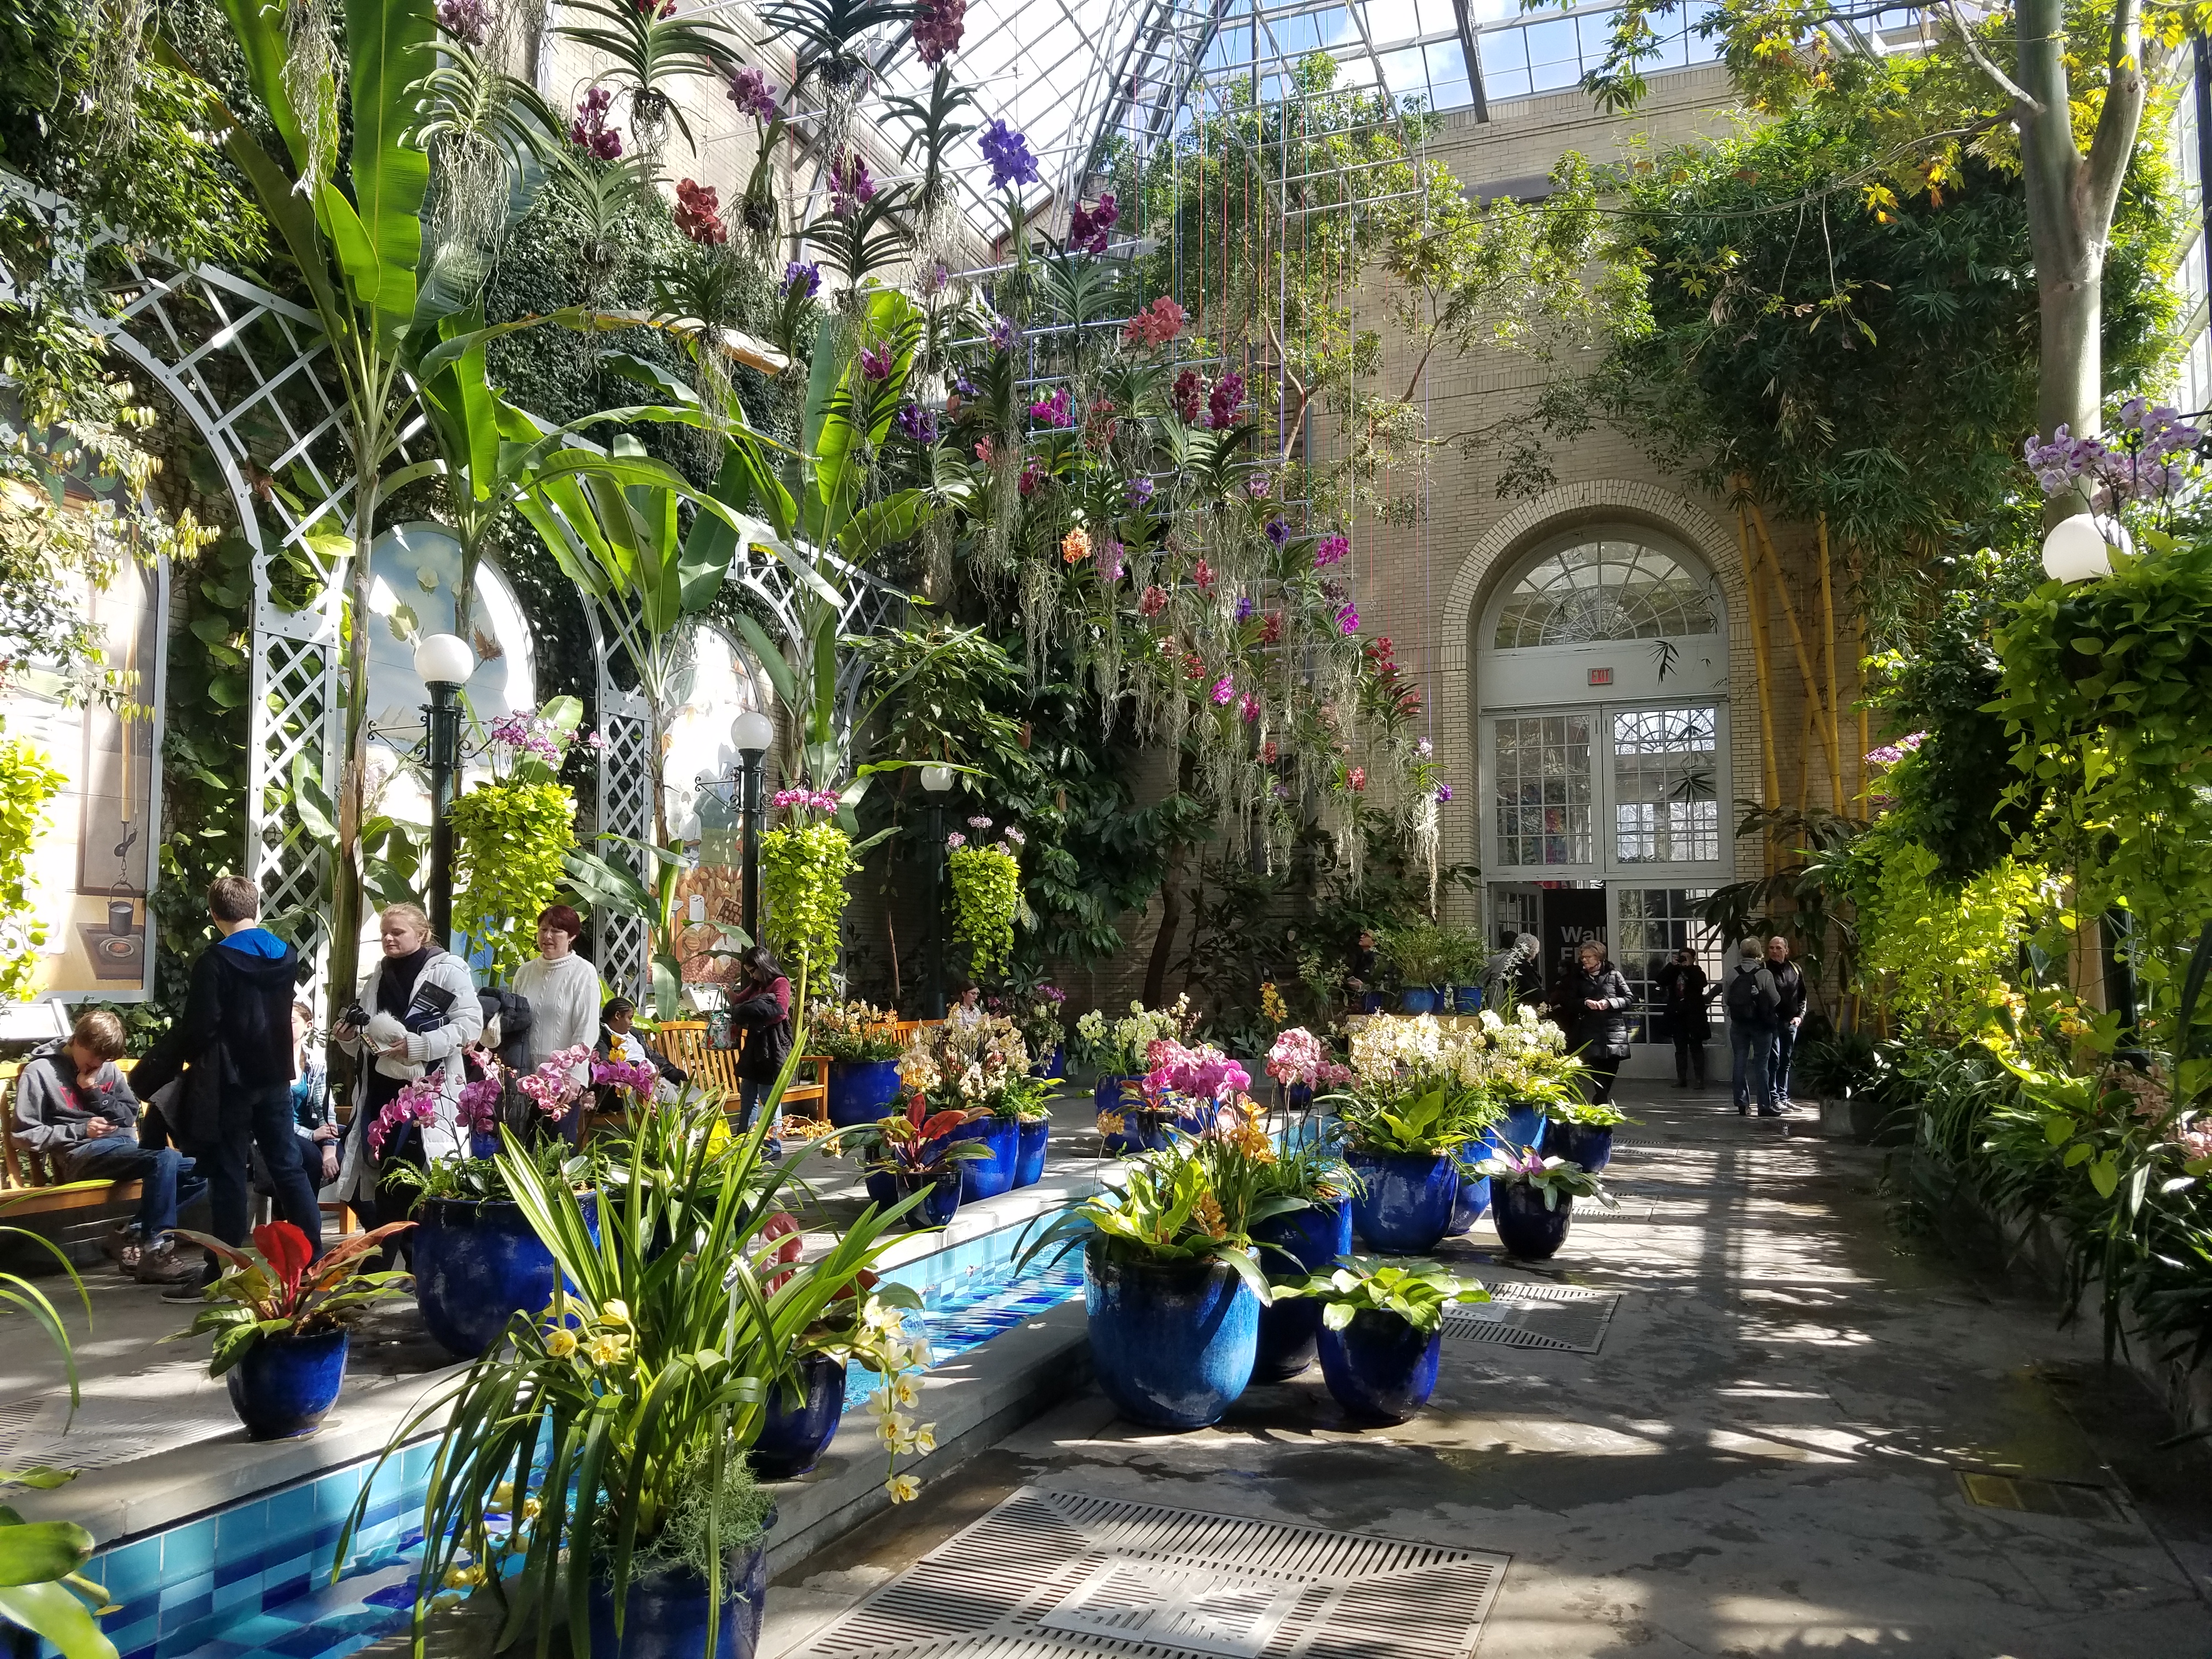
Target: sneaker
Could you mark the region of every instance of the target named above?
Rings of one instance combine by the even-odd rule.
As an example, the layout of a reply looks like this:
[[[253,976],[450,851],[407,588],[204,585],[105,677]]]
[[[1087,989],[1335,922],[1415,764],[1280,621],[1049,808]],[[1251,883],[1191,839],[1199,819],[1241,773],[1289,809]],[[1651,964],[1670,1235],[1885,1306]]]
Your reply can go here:
[[[203,1277],[204,1264],[196,1258],[188,1260],[172,1243],[164,1243],[141,1253],[134,1273],[138,1283],[173,1286],[191,1283],[196,1290]]]
[[[1784,1115],[1779,1108],[1771,1105],[1762,1105],[1759,1109],[1758,1115],[1763,1118],[1779,1118]]]
[[[125,1224],[112,1229],[101,1241],[102,1251],[120,1272],[127,1276],[134,1273],[142,1255],[142,1246],[137,1227]]]

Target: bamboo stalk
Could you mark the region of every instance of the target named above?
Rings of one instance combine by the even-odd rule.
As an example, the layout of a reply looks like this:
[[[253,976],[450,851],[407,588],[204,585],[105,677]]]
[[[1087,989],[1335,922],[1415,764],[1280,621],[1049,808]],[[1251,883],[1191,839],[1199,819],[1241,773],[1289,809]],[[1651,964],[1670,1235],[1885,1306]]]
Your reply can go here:
[[[1763,597],[1759,592],[1746,513],[1739,508],[1739,545],[1743,568],[1757,677],[1764,761],[1764,803],[1770,807],[1780,805],[1778,758],[1773,729],[1771,661]]]
[[[1812,662],[1812,657],[1790,593],[1787,580],[1758,502],[1750,502],[1749,510],[1759,544],[1765,556],[1790,631],[1793,649],[1808,702],[1817,707],[1821,698]],[[1832,721],[1816,724],[1832,774],[1839,764],[1839,744]]]
[[[1831,810],[1839,815],[1843,811],[1844,782],[1840,765],[1840,726],[1841,709],[1836,659],[1837,634],[1832,590],[1831,547],[1825,511],[1816,520],[1820,578],[1824,624],[1824,651],[1831,732],[1837,737],[1829,749]]]

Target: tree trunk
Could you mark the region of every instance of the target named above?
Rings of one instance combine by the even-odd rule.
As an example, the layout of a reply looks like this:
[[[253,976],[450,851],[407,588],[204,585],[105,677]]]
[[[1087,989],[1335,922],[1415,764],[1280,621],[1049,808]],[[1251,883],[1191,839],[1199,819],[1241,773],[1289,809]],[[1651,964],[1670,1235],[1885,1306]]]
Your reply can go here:
[[[328,996],[332,1007],[349,1004],[357,982],[362,901],[359,854],[361,829],[366,815],[368,661],[370,565],[378,488],[374,459],[362,461],[355,490],[354,546],[347,574],[344,746],[338,795],[337,845],[332,857]],[[357,458],[374,458],[378,453],[380,434],[356,433],[354,453]]]
[[[1182,908],[1178,881],[1183,860],[1184,848],[1179,846],[1173,854],[1161,889],[1162,906],[1158,927],[1149,957],[1142,996],[1146,1007],[1158,1007],[1164,1004],[1164,981],[1172,957],[1175,938],[1181,927]]]

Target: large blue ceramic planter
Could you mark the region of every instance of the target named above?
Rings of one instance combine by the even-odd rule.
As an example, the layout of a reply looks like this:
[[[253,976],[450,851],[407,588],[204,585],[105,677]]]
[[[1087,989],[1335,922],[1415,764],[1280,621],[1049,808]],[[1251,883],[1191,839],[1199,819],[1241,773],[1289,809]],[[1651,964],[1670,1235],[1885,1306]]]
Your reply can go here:
[[[1546,1137],[1547,1152],[1594,1174],[1602,1170],[1610,1161],[1615,1126],[1587,1126],[1550,1120]]]
[[[459,1358],[477,1358],[504,1330],[514,1312],[535,1313],[547,1305],[554,1293],[555,1269],[551,1255],[514,1203],[427,1198],[416,1212],[417,1225],[411,1237],[417,1305],[433,1337]],[[598,1238],[598,1194],[585,1194],[579,1200],[592,1238]]]
[[[1012,1188],[1019,1146],[1019,1124],[1017,1119],[991,1117],[953,1131],[951,1139],[980,1141],[990,1148],[989,1158],[963,1160],[959,1164],[962,1201],[970,1201],[1000,1196]]]
[[[1454,1012],[1464,1015],[1478,1014],[1483,1005],[1484,993],[1480,985],[1459,985],[1451,988],[1451,1003]]]
[[[1048,1149],[1051,1125],[1049,1118],[1019,1122],[1018,1132],[1018,1147],[1012,1187],[1026,1187],[1040,1181],[1043,1173]]]
[[[1327,1387],[1347,1415],[1367,1421],[1390,1425],[1404,1421],[1427,1403],[1437,1382],[1442,1332],[1422,1333],[1397,1314],[1362,1309],[1342,1331],[1321,1330],[1318,1352]]]
[[[915,1230],[943,1226],[951,1220],[962,1200],[963,1188],[957,1172],[949,1170],[939,1176],[918,1176],[897,1175],[887,1170],[876,1170],[866,1172],[864,1183],[871,1201],[886,1210],[920,1187],[927,1187],[927,1196],[905,1216],[906,1225]]]
[[[1490,1127],[1486,1137],[1503,1152],[1509,1147],[1543,1152],[1548,1124],[1540,1103],[1521,1103],[1509,1106],[1503,1121]]]
[[[1547,1209],[1542,1191],[1527,1182],[1508,1182],[1496,1185],[1492,1217],[1501,1243],[1514,1257],[1532,1261],[1549,1259],[1562,1247],[1568,1231],[1573,1200],[1562,1194],[1555,1209]]]
[[[1094,1086],[1094,1108],[1097,1113],[1123,1110],[1123,1085],[1139,1080],[1136,1077],[1119,1074],[1108,1074],[1100,1076]]]
[[[755,1473],[763,1480],[793,1479],[813,1469],[837,1429],[844,1405],[847,1376],[845,1363],[819,1353],[808,1356],[799,1363],[805,1392],[795,1402],[781,1383],[770,1389],[759,1431],[749,1455]]]
[[[1400,995],[1401,1012],[1407,1015],[1435,1014],[1438,1006],[1438,995],[1435,988],[1407,988],[1401,989]]]
[[[1250,1382],[1257,1354],[1261,1302],[1232,1267],[1211,1262],[1164,1263],[1113,1260],[1101,1243],[1086,1245],[1085,1301],[1094,1370],[1102,1389],[1123,1415],[1139,1424],[1173,1429],[1200,1428],[1217,1421]]]
[[[1349,1160],[1365,1188],[1353,1200],[1354,1226],[1372,1248],[1389,1254],[1419,1254],[1432,1249],[1449,1228],[1459,1185],[1458,1163],[1449,1154],[1380,1156],[1353,1152]]]
[[[225,1375],[231,1402],[252,1440],[264,1441],[297,1437],[313,1431],[336,1402],[343,1382],[349,1351],[349,1332],[343,1328],[307,1336],[265,1338],[254,1344],[243,1360]]]
[[[1473,1164],[1462,1163],[1460,1167],[1460,1178],[1455,1195],[1450,1218],[1446,1230],[1448,1236],[1457,1237],[1466,1234],[1487,1210],[1491,1200],[1491,1185],[1489,1177],[1474,1175]]]
[[[1361,1012],[1371,1015],[1381,1012],[1385,998],[1382,992],[1366,991],[1361,994]]]
[[[592,1659],[709,1659],[706,1644],[708,1582],[684,1563],[634,1570],[625,1600],[623,1632],[616,1636],[612,1587],[595,1579],[588,1595]],[[744,1551],[729,1553],[723,1565],[723,1601],[711,1659],[753,1659],[757,1651],[766,1593],[765,1550],[758,1541]]]
[[[1050,1055],[1032,1062],[1030,1072],[1032,1077],[1041,1079],[1062,1080],[1066,1075],[1064,1044],[1056,1044]]]
[[[874,1122],[886,1115],[899,1093],[898,1062],[895,1060],[868,1061],[833,1060],[830,1063],[827,1087],[827,1111],[832,1123],[840,1127],[850,1127]]]
[[[1268,1218],[1252,1231],[1255,1257],[1272,1282],[1298,1281],[1352,1251],[1352,1212],[1350,1203],[1338,1200]],[[1315,1298],[1300,1297],[1277,1303],[1261,1309],[1253,1381],[1271,1383],[1297,1376],[1313,1364],[1323,1304]]]

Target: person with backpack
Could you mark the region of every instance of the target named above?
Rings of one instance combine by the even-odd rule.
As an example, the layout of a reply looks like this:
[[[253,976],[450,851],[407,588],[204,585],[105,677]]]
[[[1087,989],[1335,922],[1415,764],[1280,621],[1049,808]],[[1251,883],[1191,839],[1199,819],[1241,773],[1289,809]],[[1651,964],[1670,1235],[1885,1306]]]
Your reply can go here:
[[[221,936],[194,963],[183,1013],[140,1060],[132,1076],[136,1093],[148,1100],[180,1075],[184,1082],[166,1112],[171,1134],[209,1176],[212,1235],[225,1244],[246,1245],[252,1218],[251,1161],[257,1150],[270,1186],[277,1217],[301,1229],[318,1256],[321,1250],[321,1215],[296,1130],[292,1094],[297,1064],[292,1023],[300,961],[295,948],[257,924],[261,897],[253,883],[240,877],[222,877],[209,887],[208,913]],[[188,1280],[163,1291],[167,1299],[193,1301],[217,1276],[217,1261],[210,1255],[197,1283]]]
[[[1791,960],[1788,939],[1778,935],[1767,941],[1766,966],[1775,981],[1778,1005],[1769,1067],[1770,1091],[1779,1109],[1790,1106],[1790,1077],[1796,1040],[1808,1003],[1808,991],[1803,971]]]
[[[1728,980],[1723,999],[1729,1027],[1734,1074],[1733,1097],[1739,1115],[1747,1115],[1754,1098],[1762,1118],[1782,1115],[1774,1102],[1770,1079],[1770,1064],[1781,998],[1758,940],[1746,938],[1739,945],[1739,958]]]
[[[756,945],[739,959],[744,981],[734,993],[729,1017],[732,1029],[744,1034],[738,1065],[741,1107],[740,1133],[749,1127],[760,1097],[779,1074],[790,1050],[793,1035],[789,1017],[793,990],[773,953],[765,946]]]

